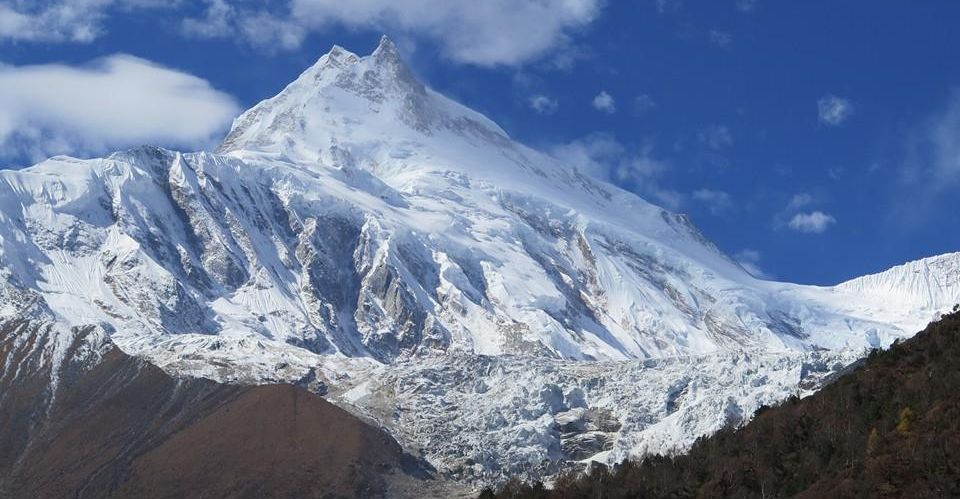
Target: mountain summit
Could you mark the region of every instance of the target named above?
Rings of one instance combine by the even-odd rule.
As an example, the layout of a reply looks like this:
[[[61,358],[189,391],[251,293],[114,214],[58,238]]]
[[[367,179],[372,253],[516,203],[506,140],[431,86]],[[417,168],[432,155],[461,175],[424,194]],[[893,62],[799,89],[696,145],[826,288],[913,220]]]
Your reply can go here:
[[[500,140],[507,140],[506,133],[488,119],[447,99],[428,89],[418,81],[389,38],[383,37],[374,52],[363,58],[338,46],[334,47],[276,96],[261,102],[238,118],[218,151],[224,153],[238,150],[277,153],[289,158],[317,161],[318,149],[327,148],[335,136],[358,130],[368,134],[432,134],[455,129],[496,136]]]
[[[960,298],[957,255],[927,260],[852,284],[826,288],[756,280],[713,245],[682,215],[671,213],[618,188],[587,177],[561,161],[513,141],[492,121],[418,83],[388,38],[369,56],[360,57],[336,46],[283,90],[241,115],[216,153],[183,153],[147,147],[90,160],[56,157],[24,170],[0,172],[0,328],[14,336],[27,333],[16,325],[29,313],[36,334],[47,334],[45,361],[58,366],[71,350],[79,327],[175,374],[241,383],[296,382],[327,393],[331,400],[382,422],[403,444],[426,448],[436,467],[466,479],[487,480],[512,468],[548,472],[565,459],[611,459],[632,453],[671,450],[798,390],[873,348],[913,333]],[[917,294],[916,281],[903,274],[925,268],[924,284],[936,288],[920,306],[898,304],[896,296]],[[57,384],[62,368],[53,367],[50,382]]]

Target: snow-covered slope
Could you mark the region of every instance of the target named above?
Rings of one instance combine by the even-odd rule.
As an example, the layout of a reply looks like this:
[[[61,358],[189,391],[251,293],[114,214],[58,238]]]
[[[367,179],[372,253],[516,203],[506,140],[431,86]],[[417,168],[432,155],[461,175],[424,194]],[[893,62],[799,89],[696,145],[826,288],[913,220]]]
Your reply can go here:
[[[336,46],[283,91],[241,115],[217,153],[182,153],[147,147],[88,161],[58,156],[26,170],[0,172],[0,263],[7,292],[33,295],[61,329],[94,324],[127,352],[145,357],[171,372],[241,382],[292,381],[329,389],[332,398],[391,427],[409,445],[423,447],[441,468],[454,469],[456,448],[434,451],[429,446],[451,430],[427,417],[440,408],[471,429],[466,419],[482,414],[502,432],[479,428],[463,437],[480,439],[492,449],[514,448],[524,435],[548,435],[530,440],[530,453],[511,454],[509,466],[539,459],[618,458],[630,452],[677,448],[728,420],[722,414],[731,403],[746,417],[759,405],[793,393],[802,380],[816,381],[810,363],[833,366],[912,332],[960,300],[960,254],[945,255],[827,289],[756,280],[704,238],[685,216],[668,212],[616,187],[595,181],[551,157],[517,143],[489,119],[430,90],[417,81],[386,38],[372,55],[362,58]],[[585,394],[571,401],[548,394],[538,409],[496,409],[510,397],[579,389]],[[561,431],[579,408],[613,417],[588,436]],[[489,363],[526,376],[521,387],[510,374],[497,377],[501,390],[482,389],[489,372],[462,368]],[[498,463],[473,460],[470,477],[496,476]],[[15,301],[2,299],[0,313],[7,322],[20,312]],[[671,397],[663,392],[699,393],[657,406],[650,397]],[[563,450],[562,439],[583,439],[576,453]],[[432,390],[408,390],[426,375]],[[476,390],[468,398],[461,389],[468,380]]]
[[[836,289],[863,298],[872,299],[882,303],[901,303],[915,310],[931,314],[941,311],[944,305],[958,302],[957,290],[960,286],[960,253],[950,253],[906,263],[880,273],[865,276],[840,284]]]

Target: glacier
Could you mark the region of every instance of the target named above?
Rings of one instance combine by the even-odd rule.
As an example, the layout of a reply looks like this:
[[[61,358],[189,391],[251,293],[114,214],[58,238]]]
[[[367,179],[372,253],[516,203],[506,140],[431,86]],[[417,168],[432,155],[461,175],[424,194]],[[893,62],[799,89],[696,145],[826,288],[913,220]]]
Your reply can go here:
[[[96,331],[92,356],[108,341],[173,373],[236,383],[300,383],[387,430],[449,476],[466,482],[489,483],[511,474],[547,478],[571,463],[614,462],[630,456],[680,451],[702,435],[748,420],[758,407],[809,392],[867,352],[909,336],[960,301],[960,252],[932,257],[827,288],[757,280],[702,235],[685,215],[669,212],[619,188],[588,177],[559,159],[518,143],[489,119],[420,83],[386,37],[372,54],[362,57],[336,46],[279,93],[240,115],[216,152],[184,153],[146,146],[90,160],[59,156],[19,171],[0,171],[0,328],[12,330],[26,314],[46,325],[48,362],[57,365],[78,329]],[[2,375],[15,376],[18,366],[6,365]]]

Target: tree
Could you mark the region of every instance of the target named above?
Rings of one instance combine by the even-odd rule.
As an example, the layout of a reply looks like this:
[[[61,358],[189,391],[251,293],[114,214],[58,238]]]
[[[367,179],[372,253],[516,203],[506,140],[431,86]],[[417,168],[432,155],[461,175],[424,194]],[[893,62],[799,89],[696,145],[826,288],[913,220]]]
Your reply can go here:
[[[909,434],[911,426],[911,420],[914,414],[911,408],[907,406],[900,411],[899,420],[895,430],[902,435]]]
[[[867,441],[867,447],[866,451],[868,455],[873,455],[876,451],[879,444],[880,437],[878,431],[874,426],[870,432]]]

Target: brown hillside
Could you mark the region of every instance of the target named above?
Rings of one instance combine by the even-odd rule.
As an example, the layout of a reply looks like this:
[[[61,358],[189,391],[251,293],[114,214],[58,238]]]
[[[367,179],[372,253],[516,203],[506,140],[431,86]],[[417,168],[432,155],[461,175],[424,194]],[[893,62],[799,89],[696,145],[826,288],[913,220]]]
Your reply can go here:
[[[139,497],[143,498],[244,497],[392,497],[430,488],[429,469],[403,451],[391,437],[302,388],[286,385],[248,387],[227,385],[199,379],[174,379],[150,363],[130,357],[114,347],[96,366],[68,365],[52,403],[48,395],[49,371],[36,357],[48,339],[43,326],[24,323],[0,332],[0,365],[24,365],[24,369],[4,371],[0,381],[0,497]]]

